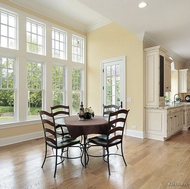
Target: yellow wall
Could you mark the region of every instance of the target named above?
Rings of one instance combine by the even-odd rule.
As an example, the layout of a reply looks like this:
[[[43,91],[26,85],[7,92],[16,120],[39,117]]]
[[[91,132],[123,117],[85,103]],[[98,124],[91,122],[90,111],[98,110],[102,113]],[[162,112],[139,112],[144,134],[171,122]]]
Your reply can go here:
[[[112,23],[96,30],[92,31],[87,34],[87,98],[87,105],[92,107],[96,114],[101,114],[100,110],[101,110],[101,73],[101,66],[100,62],[103,60],[121,56],[126,56],[127,61],[126,66],[126,91],[127,97],[132,99],[132,103],[127,103],[126,106],[130,111],[128,118],[128,129],[134,130],[134,125],[137,127],[135,130],[143,131],[143,96],[144,92],[143,81],[143,42],[134,35],[116,24]]]
[[[12,137],[17,136],[19,136],[27,134],[34,133],[41,131],[42,131],[42,125],[40,124],[33,124],[35,125],[30,125],[24,126],[14,127],[5,129],[1,129],[0,132],[0,139]]]

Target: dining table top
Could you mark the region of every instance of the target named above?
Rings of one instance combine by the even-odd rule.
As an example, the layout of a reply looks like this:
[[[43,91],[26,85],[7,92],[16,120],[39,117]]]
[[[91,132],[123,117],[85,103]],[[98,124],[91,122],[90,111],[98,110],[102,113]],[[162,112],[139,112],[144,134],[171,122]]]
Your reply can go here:
[[[77,116],[73,116],[63,117],[56,120],[56,124],[66,126],[68,130],[71,137],[76,138],[79,136],[83,135],[96,134],[106,134],[108,130],[108,121],[102,116],[96,116],[89,119],[80,120],[78,116],[76,115]]]

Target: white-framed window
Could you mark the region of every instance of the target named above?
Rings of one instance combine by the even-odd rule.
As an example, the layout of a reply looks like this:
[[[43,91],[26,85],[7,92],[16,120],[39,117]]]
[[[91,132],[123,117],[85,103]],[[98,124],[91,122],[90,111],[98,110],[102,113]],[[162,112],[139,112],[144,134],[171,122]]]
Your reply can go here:
[[[65,75],[66,73],[65,66],[55,65],[53,65],[52,70],[52,81],[53,97],[53,105],[64,104],[66,103],[66,75]]]
[[[83,97],[85,86],[85,60],[84,56],[86,47],[86,40],[84,35],[63,27],[60,25],[56,25],[48,20],[39,18],[35,15],[29,14],[15,8],[0,5],[0,31],[1,33],[3,27],[7,29],[7,35],[0,33],[0,59],[1,64],[0,73],[0,128],[16,127],[22,123],[26,124],[37,123],[40,119],[38,111],[43,109],[48,111],[50,107],[57,103],[67,104],[71,107],[71,113],[76,115],[77,112],[78,114],[80,102],[83,101]],[[1,41],[6,37],[6,43]],[[51,51],[54,51],[54,57],[51,55]],[[46,55],[46,49],[50,54]],[[55,46],[51,46],[53,41]],[[26,50],[22,51],[25,46]],[[48,28],[48,32],[46,32],[46,28]],[[5,62],[8,63],[5,67]],[[52,28],[54,32],[52,35]],[[14,43],[11,42],[15,39]],[[23,36],[20,38],[17,36]],[[56,54],[58,50],[60,52]],[[11,82],[13,86],[10,86]]]
[[[66,60],[67,58],[67,33],[64,31],[54,28],[52,30],[52,57]]]
[[[27,79],[28,97],[28,118],[34,118],[38,116],[39,116],[38,111],[42,109],[42,105],[43,103],[42,99],[43,93],[43,64],[40,62],[32,61],[28,60],[27,63]]]
[[[17,35],[17,14],[7,11],[3,9],[0,9],[0,46],[6,48],[13,49],[17,49],[17,40],[18,42]]]
[[[31,19],[27,18],[26,29],[26,36],[27,52],[28,52],[41,55],[45,55],[45,49],[46,51],[45,44],[45,24],[41,23]]]
[[[6,57],[0,57],[0,122],[5,122],[9,121],[14,120],[14,110],[15,92],[15,87],[14,89],[15,82],[14,69],[15,59]]]
[[[81,37],[76,35],[72,35],[72,61],[75,62],[80,63],[84,63],[84,38]]]
[[[83,71],[79,69],[72,69],[72,114],[74,114],[78,113],[81,101],[83,101],[83,85],[82,83],[84,82],[83,77]]]

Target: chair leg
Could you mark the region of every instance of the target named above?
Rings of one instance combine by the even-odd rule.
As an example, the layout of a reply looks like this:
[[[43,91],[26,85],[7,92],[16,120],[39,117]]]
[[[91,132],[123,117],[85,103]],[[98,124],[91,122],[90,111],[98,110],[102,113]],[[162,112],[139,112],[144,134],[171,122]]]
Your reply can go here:
[[[121,152],[122,156],[125,166],[127,166],[127,163],[126,163],[123,151],[123,146],[121,142]]]
[[[41,167],[42,169],[46,160],[47,154],[47,145],[45,145],[45,154],[43,162]]]
[[[56,155],[55,162],[55,166],[54,177],[55,179],[57,168],[57,156],[58,150],[56,148]]]
[[[109,149],[110,148],[106,147],[107,154],[107,158],[108,168],[109,175],[111,175],[110,170],[109,157]]]

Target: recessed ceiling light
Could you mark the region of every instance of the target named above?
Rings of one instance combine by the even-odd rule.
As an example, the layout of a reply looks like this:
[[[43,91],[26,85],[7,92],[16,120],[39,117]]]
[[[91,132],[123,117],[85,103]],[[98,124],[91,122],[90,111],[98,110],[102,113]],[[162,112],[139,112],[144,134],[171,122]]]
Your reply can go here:
[[[146,2],[143,2],[139,3],[138,7],[140,8],[144,8],[148,5],[147,4]]]

